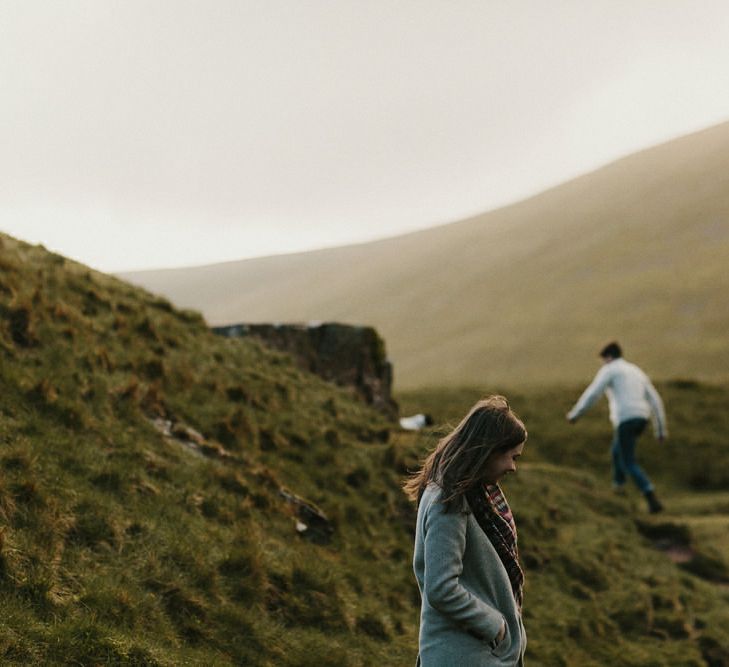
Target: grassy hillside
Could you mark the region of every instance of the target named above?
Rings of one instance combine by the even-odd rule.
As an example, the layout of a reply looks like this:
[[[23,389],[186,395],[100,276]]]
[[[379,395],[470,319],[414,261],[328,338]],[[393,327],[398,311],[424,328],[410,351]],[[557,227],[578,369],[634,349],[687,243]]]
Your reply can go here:
[[[21,664],[252,665],[360,665],[410,662],[415,637],[406,549],[410,507],[398,489],[399,472],[381,464],[391,456],[386,422],[334,387],[300,372],[287,358],[247,341],[230,341],[212,335],[196,313],[175,311],[164,301],[36,248],[2,237],[0,252],[0,451],[1,593],[0,662]],[[282,489],[320,507],[334,531],[298,535],[297,520],[317,526],[281,493]]]
[[[518,523],[521,555],[526,567],[525,618],[529,639],[527,664],[578,666],[729,666],[729,449],[726,444],[728,388],[681,381],[660,385],[669,417],[672,438],[662,447],[648,434],[641,439],[637,456],[652,477],[667,510],[659,515],[647,515],[642,498],[630,483],[627,498],[611,492],[609,454],[610,431],[605,401],[573,426],[563,418],[579,391],[578,386],[516,391],[497,385],[488,390],[505,393],[528,427],[529,438],[518,473],[504,484]],[[439,425],[430,438],[458,422],[464,410],[484,393],[477,389],[424,389],[397,396],[404,412],[428,411]]]
[[[581,381],[593,371],[597,348],[611,337],[623,340],[628,354],[641,362],[656,378],[696,377],[711,381],[727,381],[729,371],[715,359],[729,356],[729,312],[724,305],[729,276],[729,123],[636,154],[520,203],[464,221],[384,241],[329,250],[179,270],[130,274],[126,277],[184,306],[199,308],[211,322],[333,320],[374,325],[387,341],[399,388],[505,382],[525,384]]]
[[[43,250],[2,236],[0,240],[0,559],[0,661],[4,664],[334,666],[411,666],[416,648],[418,600],[411,569],[413,510],[399,488],[405,473],[482,391],[506,391],[531,432],[522,472],[506,486],[516,513],[527,574],[526,607],[530,665],[688,665],[708,667],[729,666],[729,547],[727,540],[729,454],[721,437],[728,427],[725,387],[683,382],[663,387],[674,438],[667,457],[646,441],[643,449],[670,511],[664,516],[649,518],[635,497],[613,498],[605,478],[605,416],[598,411],[572,428],[562,416],[579,387],[511,391],[494,384],[475,390],[425,390],[398,396],[406,413],[426,409],[436,416],[439,428],[420,434],[400,432],[342,391],[298,370],[287,358],[250,341],[213,337],[198,315]],[[674,547],[687,558],[678,566],[655,545]]]

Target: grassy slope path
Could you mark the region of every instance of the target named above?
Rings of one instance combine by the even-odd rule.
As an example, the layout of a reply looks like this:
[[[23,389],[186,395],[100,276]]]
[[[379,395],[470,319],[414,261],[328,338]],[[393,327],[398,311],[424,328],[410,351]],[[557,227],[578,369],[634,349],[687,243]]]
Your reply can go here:
[[[527,571],[526,618],[530,638],[529,655],[531,665],[603,666],[608,665],[702,665],[726,667],[729,663],[729,452],[725,438],[729,423],[729,387],[682,381],[659,385],[669,416],[671,439],[663,448],[647,434],[640,441],[638,456],[656,483],[667,508],[663,514],[648,516],[641,496],[631,487],[626,497],[615,496],[610,489],[609,450],[610,432],[605,401],[574,426],[569,425],[563,417],[582,387],[577,385],[512,390],[496,384],[487,390],[506,394],[527,425],[530,435],[518,475],[504,484],[519,525],[521,550]],[[422,389],[397,395],[404,413],[429,412],[441,426],[425,438],[431,445],[486,390],[472,389]],[[681,564],[675,564],[669,549],[681,547]]]

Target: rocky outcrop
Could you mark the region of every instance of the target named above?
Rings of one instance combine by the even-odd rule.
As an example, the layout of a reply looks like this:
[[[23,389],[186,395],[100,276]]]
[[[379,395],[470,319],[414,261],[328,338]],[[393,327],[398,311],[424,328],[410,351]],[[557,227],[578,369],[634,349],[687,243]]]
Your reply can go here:
[[[297,518],[296,523],[296,529],[297,533],[317,544],[328,544],[334,532],[334,526],[324,513],[314,504],[300,497],[283,487],[279,488],[279,494],[289,502],[295,509]]]
[[[392,364],[386,359],[384,342],[373,327],[353,326],[335,323],[307,324],[238,324],[212,328],[216,333],[230,337],[254,336],[272,347],[290,353],[301,367],[341,386],[353,388],[357,395],[367,403],[393,419],[397,417],[398,407],[392,396]]]

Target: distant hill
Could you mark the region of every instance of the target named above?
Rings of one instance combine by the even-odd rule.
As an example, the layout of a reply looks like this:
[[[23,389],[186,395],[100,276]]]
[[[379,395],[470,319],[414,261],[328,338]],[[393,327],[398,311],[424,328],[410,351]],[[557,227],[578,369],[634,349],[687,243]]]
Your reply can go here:
[[[433,389],[401,396],[405,412],[426,409],[437,421],[433,432],[403,432],[345,391],[299,369],[289,357],[247,339],[230,340],[213,334],[197,312],[175,309],[168,301],[39,248],[0,235],[0,612],[0,665],[66,665],[312,667],[403,667],[413,665],[416,649],[419,598],[411,568],[414,510],[399,485],[448,423],[458,419],[482,390]],[[520,551],[527,571],[525,621],[529,634],[528,663],[537,667],[673,666],[724,667],[729,664],[729,524],[729,453],[724,445],[729,389],[685,381],[662,385],[673,435],[665,449],[647,440],[641,450],[649,459],[668,514],[650,518],[632,489],[626,498],[612,495],[606,473],[604,405],[573,427],[562,416],[578,390],[575,386],[507,393],[531,432],[519,474],[505,483],[519,526]],[[676,566],[666,554],[675,546],[684,561]]]
[[[394,365],[396,387],[473,383],[539,383],[585,380],[595,371],[597,349],[610,338],[620,339],[629,355],[656,377],[697,377],[709,380],[727,380],[729,368],[718,360],[729,358],[729,308],[725,307],[729,284],[729,124],[724,124],[632,155],[522,202],[466,220],[378,242],[312,252],[176,270],[130,273],[123,277],[165,296],[180,306],[200,309],[211,323],[333,320],[374,325],[385,338]]]

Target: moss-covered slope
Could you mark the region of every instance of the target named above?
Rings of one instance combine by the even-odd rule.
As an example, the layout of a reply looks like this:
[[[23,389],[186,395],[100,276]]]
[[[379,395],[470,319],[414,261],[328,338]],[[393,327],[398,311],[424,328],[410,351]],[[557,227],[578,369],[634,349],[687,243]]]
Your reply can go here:
[[[231,341],[212,335],[196,313],[174,311],[167,302],[33,246],[0,238],[0,514],[2,545],[0,561],[0,659],[3,663],[333,665],[408,662],[413,646],[412,584],[405,556],[410,508],[398,489],[399,473],[384,463],[393,459],[387,422],[340,390],[298,370],[287,358],[250,341]],[[295,498],[304,499],[327,516],[320,524]]]

